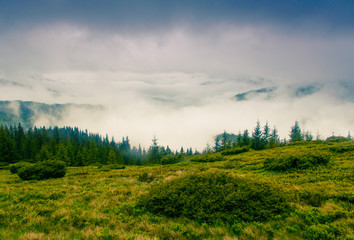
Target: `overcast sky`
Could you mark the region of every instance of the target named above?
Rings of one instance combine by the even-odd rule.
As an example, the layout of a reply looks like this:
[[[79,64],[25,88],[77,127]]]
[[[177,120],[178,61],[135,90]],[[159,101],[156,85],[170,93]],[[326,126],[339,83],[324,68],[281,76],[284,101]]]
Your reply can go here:
[[[263,126],[267,121],[278,128],[281,137],[287,137],[291,127],[297,119],[302,127],[326,138],[332,134],[346,136],[350,130],[354,131],[354,0],[314,0],[310,1],[292,0],[246,0],[201,0],[197,1],[137,0],[116,1],[72,0],[0,0],[0,100],[27,100],[48,103],[71,103],[101,105],[104,109],[94,112],[73,110],[68,112],[65,118],[55,123],[59,125],[73,125],[120,139],[127,134],[134,145],[141,144],[147,148],[155,134],[160,143],[176,149],[182,146],[203,149],[207,143],[212,143],[213,136],[224,131],[236,133],[247,128],[252,131],[258,119]],[[47,124],[46,119],[39,118],[37,124]]]

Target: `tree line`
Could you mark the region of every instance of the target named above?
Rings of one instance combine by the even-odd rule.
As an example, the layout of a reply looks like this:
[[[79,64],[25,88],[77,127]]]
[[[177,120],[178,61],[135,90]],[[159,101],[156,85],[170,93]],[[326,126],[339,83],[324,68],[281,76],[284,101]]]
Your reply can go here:
[[[121,141],[117,142],[113,138],[109,139],[107,135],[104,137],[98,134],[88,133],[88,130],[82,131],[77,128],[69,127],[57,128],[59,127],[51,127],[47,128],[43,127],[38,128],[36,127],[25,130],[20,124],[8,127],[3,125],[0,126],[0,163],[14,163],[23,161],[28,162],[38,162],[50,159],[63,161],[69,166],[82,166],[99,163],[100,164],[108,164],[137,165],[149,163],[158,163],[164,156],[171,155],[191,155],[195,154],[190,147],[186,152],[181,147],[181,151],[173,151],[168,147],[159,146],[156,138],[154,137],[152,144],[147,150],[140,147],[132,147],[128,137],[123,137]]]
[[[113,138],[109,139],[107,135],[103,138],[100,134],[95,134],[80,130],[76,127],[50,127],[30,128],[26,130],[20,124],[11,126],[0,125],[0,164],[9,164],[23,161],[32,163],[39,162],[46,160],[59,160],[64,162],[69,166],[82,166],[94,164],[113,164],[130,165],[153,164],[167,164],[177,162],[187,156],[198,155],[200,154],[197,150],[193,151],[190,147],[184,150],[183,146],[179,151],[173,151],[168,147],[160,146],[156,137],[153,138],[151,144],[147,150],[139,145],[138,147],[131,146],[128,136],[117,142]],[[276,147],[299,141],[306,141],[319,140],[319,135],[315,140],[310,131],[302,131],[297,120],[291,128],[289,135],[289,140],[279,138],[277,127],[270,128],[268,121],[262,129],[259,120],[256,125],[251,134],[247,129],[237,134],[230,134],[225,132],[214,137],[214,147],[207,146],[202,153],[218,152],[229,149],[247,147],[258,150]],[[351,139],[350,132],[347,138]]]
[[[213,147],[207,146],[203,153],[214,152],[218,152],[232,148],[243,147],[247,146],[255,150],[259,150],[271,148],[286,145],[290,143],[302,141],[314,141],[312,140],[320,141],[321,139],[318,134],[315,138],[310,131],[302,130],[298,121],[295,121],[294,125],[291,128],[289,135],[289,139],[280,139],[277,128],[276,127],[270,128],[270,127],[267,121],[263,128],[262,128],[259,121],[257,121],[256,125],[251,134],[247,128],[241,134],[240,130],[237,135],[228,133],[225,130],[223,134],[217,135],[214,139],[214,143]],[[347,137],[343,137],[331,136],[326,140],[347,139],[352,140],[351,136],[349,132]]]

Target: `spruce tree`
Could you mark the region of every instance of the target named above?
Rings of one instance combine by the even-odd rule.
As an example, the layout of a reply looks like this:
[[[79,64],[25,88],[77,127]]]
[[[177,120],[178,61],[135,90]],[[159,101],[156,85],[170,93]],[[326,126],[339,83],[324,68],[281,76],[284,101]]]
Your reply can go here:
[[[260,125],[260,123],[258,120],[255,128],[252,134],[252,138],[251,143],[252,141],[251,147],[256,150],[260,150],[262,147],[262,133]]]
[[[269,140],[269,147],[272,148],[276,147],[280,145],[280,140],[276,126],[275,125],[270,135]]]
[[[289,135],[290,137],[290,142],[303,141],[304,139],[301,128],[300,127],[298,121],[295,121],[295,123],[293,127],[292,126],[291,131]]]
[[[264,127],[262,135],[262,148],[265,149],[263,148],[268,148],[269,146],[269,141],[270,135],[271,134],[270,131],[269,125],[267,120],[265,127],[264,125]]]
[[[249,135],[249,131],[246,129],[245,129],[242,136],[242,146],[247,146],[251,144],[251,139]]]

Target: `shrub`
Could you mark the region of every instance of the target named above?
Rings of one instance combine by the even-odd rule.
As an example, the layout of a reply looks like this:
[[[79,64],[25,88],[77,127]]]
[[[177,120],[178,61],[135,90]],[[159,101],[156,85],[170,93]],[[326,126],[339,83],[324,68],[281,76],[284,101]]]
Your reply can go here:
[[[312,206],[316,207],[320,207],[325,200],[327,200],[327,197],[323,194],[310,192],[308,191],[302,191],[304,192],[300,192],[299,196],[301,201],[302,201]]]
[[[18,175],[21,179],[26,180],[39,180],[53,178],[59,178],[65,176],[66,172],[66,167],[64,162],[55,160],[46,160],[48,161],[44,161],[33,164],[28,164],[24,166],[18,170]]]
[[[265,169],[273,171],[284,171],[296,169],[306,169],[319,165],[327,165],[330,159],[330,154],[322,152],[309,152],[305,153],[302,153],[287,155],[280,157],[272,158],[268,158],[264,161],[264,165]]]
[[[196,162],[211,162],[222,161],[225,159],[219,154],[206,154],[202,155],[197,155],[192,157],[191,160],[191,161]]]
[[[224,156],[231,155],[241,154],[240,153],[248,152],[250,149],[250,147],[249,146],[246,146],[242,147],[238,147],[224,150],[220,153]]]
[[[9,163],[5,162],[0,162],[0,170],[3,169],[9,169]]]
[[[181,161],[181,156],[170,155],[166,155],[168,156],[164,156],[161,160],[161,163],[162,165],[173,164],[177,163]]]
[[[123,165],[117,164],[113,164],[103,165],[99,164],[97,168],[101,170],[99,171],[103,171],[106,172],[110,171],[114,169],[125,169],[125,166]]]
[[[332,136],[330,137],[329,137],[325,140],[328,142],[346,142],[351,140],[346,137],[338,136]]]
[[[108,165],[110,169],[125,169],[126,167],[126,166],[118,164],[110,164]]]
[[[185,217],[199,221],[212,222],[220,222],[220,221],[232,223],[236,220],[249,221],[264,221],[280,214],[287,212],[290,208],[285,198],[279,190],[267,184],[240,177],[232,177],[224,172],[216,170],[211,170],[194,174],[188,174],[172,180],[154,185],[148,193],[140,198],[138,205],[145,208],[153,213],[160,214],[170,217]]]
[[[354,151],[354,143],[352,142],[344,142],[346,143],[337,144],[334,146],[332,146],[328,149],[331,149],[329,150],[335,153],[342,153],[352,151]]]
[[[12,174],[14,174],[18,173],[19,169],[22,169],[20,168],[24,167],[32,165],[34,165],[28,162],[19,162],[17,163],[13,164],[9,167],[11,168],[9,169]]]
[[[149,174],[145,172],[141,174],[140,174],[137,179],[138,181],[145,182],[150,182],[154,180],[154,176],[150,173]]]

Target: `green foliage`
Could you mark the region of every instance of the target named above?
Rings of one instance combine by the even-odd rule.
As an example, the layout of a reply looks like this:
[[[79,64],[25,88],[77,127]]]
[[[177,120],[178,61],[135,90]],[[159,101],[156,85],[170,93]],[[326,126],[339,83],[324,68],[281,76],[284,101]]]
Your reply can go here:
[[[242,147],[237,147],[229,149],[227,149],[221,152],[221,153],[223,156],[234,155],[242,153],[247,152],[251,149],[250,148],[249,146],[244,146]]]
[[[327,197],[320,193],[316,193],[308,191],[304,191],[299,194],[300,200],[307,204],[308,204],[315,207],[319,207],[321,206],[323,202],[327,200]]]
[[[337,144],[333,146],[329,147],[329,150],[335,153],[343,153],[347,152],[354,151],[354,146],[353,142],[349,141],[343,141],[345,142],[340,142],[340,144]]]
[[[191,161],[196,162],[214,162],[226,160],[219,154],[205,154],[203,155],[197,155],[192,157],[191,160]]]
[[[327,153],[319,151],[309,151],[307,152],[302,152],[294,154],[290,154],[279,157],[268,158],[264,161],[264,165],[265,169],[273,171],[285,171],[299,169],[307,169],[315,166],[322,165],[328,165],[331,155]]]
[[[23,167],[27,167],[32,165],[31,163],[27,162],[20,162],[13,164],[9,167],[11,168],[9,169],[12,174],[14,174],[18,173],[19,170]]]
[[[177,163],[181,161],[181,155],[177,156],[170,154],[172,155],[168,155],[164,156],[161,160],[161,163],[162,165],[173,164]]]
[[[149,173],[144,172],[138,176],[137,180],[141,182],[152,182],[155,178],[151,173],[147,174]]]
[[[46,160],[48,161],[44,161],[33,164],[28,164],[24,166],[18,170],[18,175],[21,179],[26,180],[39,180],[53,178],[60,178],[65,176],[66,172],[66,167],[64,162],[55,160]]]
[[[329,137],[325,140],[328,142],[345,142],[350,141],[350,139],[346,137],[338,136],[332,136],[330,137]]]
[[[118,164],[109,164],[108,166],[112,169],[118,169],[116,170],[121,169],[125,169],[126,167],[126,166]]]
[[[212,222],[217,222],[221,221],[232,222],[237,219],[245,221],[265,221],[277,215],[283,214],[289,211],[290,207],[281,191],[264,182],[260,182],[241,177],[233,177],[224,172],[215,170],[211,170],[194,174],[188,174],[176,179],[155,185],[151,188],[150,192],[142,197],[139,201],[139,205],[154,213],[165,215],[171,217],[185,217],[199,221]]]
[[[291,131],[289,135],[290,139],[290,142],[303,141],[304,139],[304,137],[298,121],[296,121],[294,125],[293,127],[292,125]]]
[[[126,166],[118,164],[110,164],[106,165],[98,164],[97,168],[101,170],[99,171],[102,171],[107,172],[116,169],[114,170],[125,169],[126,167]]]

